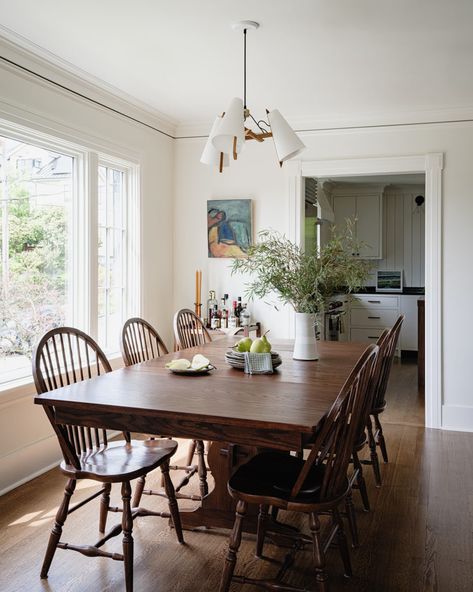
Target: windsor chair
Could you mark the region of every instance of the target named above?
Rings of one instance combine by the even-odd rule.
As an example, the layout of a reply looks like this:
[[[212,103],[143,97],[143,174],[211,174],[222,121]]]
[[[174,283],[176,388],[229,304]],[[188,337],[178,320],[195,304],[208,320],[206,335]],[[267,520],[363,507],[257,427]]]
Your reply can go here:
[[[377,448],[379,445],[384,462],[388,463],[388,456],[387,449],[382,427],[379,416],[386,408],[387,403],[385,399],[387,387],[398,341],[404,318],[401,314],[386,336],[384,346],[382,349],[380,362],[379,378],[373,394],[373,398],[370,410],[367,419],[366,429],[368,437],[368,442],[370,450],[370,460],[363,460],[363,464],[372,465],[376,486],[380,488],[382,481],[379,460],[377,452]]]
[[[131,592],[133,588],[133,520],[138,516],[150,514],[170,518],[175,528],[179,542],[183,543],[183,537],[178,507],[169,473],[169,461],[178,445],[172,440],[146,442],[131,440],[129,432],[124,432],[125,441],[108,441],[106,430],[56,422],[56,411],[53,403],[43,406],[58,439],[63,455],[60,470],[68,478],[63,500],[58,509],[41,570],[41,577],[46,578],[57,549],[73,550],[90,557],[105,557],[124,562],[126,591]],[[32,364],[34,381],[38,394],[46,393],[67,385],[87,380],[111,372],[111,367],[104,353],[95,341],[82,331],[67,326],[50,330],[42,338],[34,351]],[[93,545],[77,545],[60,541],[67,516],[101,494],[99,531],[104,534],[108,511],[122,512],[121,524],[114,527]],[[131,508],[131,481],[158,467],[162,469],[170,512],[149,512],[141,508]],[[89,479],[102,483],[102,488],[70,508],[71,499],[79,479]],[[111,553],[101,548],[107,541],[123,532],[123,553]],[[121,483],[122,508],[112,508],[109,503],[112,483]]]
[[[293,560],[296,549],[305,543],[312,542],[315,567],[315,580],[321,592],[328,591],[328,576],[325,564],[325,553],[336,535],[346,577],[352,576],[352,571],[348,546],[339,509],[351,490],[347,474],[348,466],[367,398],[370,394],[369,384],[379,347],[371,344],[362,354],[327,414],[315,439],[307,460],[279,452],[266,452],[256,455],[247,463],[238,468],[228,482],[228,491],[237,502],[235,523],[231,534],[220,586],[220,592],[227,592],[232,581],[262,586],[268,590],[297,592],[302,589],[282,583],[282,578]],[[234,572],[238,550],[240,546],[243,523],[249,504],[258,504],[259,508],[256,553],[258,557],[262,556],[265,535],[270,532],[268,525],[268,507],[272,506],[280,509],[308,514],[311,537],[298,534],[294,535],[297,543],[284,561],[275,579],[258,580],[244,576],[235,576]],[[322,540],[319,514],[328,512],[331,516],[330,528],[326,540]]]
[[[207,343],[211,343],[212,339],[203,322],[194,312],[189,309],[181,309],[175,314],[173,325],[174,329],[175,345],[176,351],[193,347]]]
[[[125,366],[129,366],[157,358],[169,353],[163,341],[154,327],[147,321],[138,317],[127,319],[122,330],[121,344],[122,354]],[[182,488],[188,484],[193,476],[199,472],[199,464],[191,464],[195,448],[194,440],[188,445],[193,448],[190,460],[185,466],[175,465],[169,465],[170,470],[184,471],[185,475],[175,487],[176,499],[189,499],[200,501],[205,492],[203,487],[200,495],[181,493]],[[133,507],[138,507],[143,494],[165,496],[165,492],[161,490],[146,489],[146,474],[138,480],[135,490],[133,500]],[[205,463],[202,457],[201,464]]]
[[[175,313],[173,324],[175,343],[175,351],[177,351],[210,343],[212,339],[203,322],[191,309],[182,309]],[[191,465],[195,453],[197,452],[198,460],[199,474],[204,476],[200,479],[201,485],[201,495],[206,495],[208,491],[206,479],[206,469],[204,455],[205,448],[202,440],[194,440],[190,443],[186,464]]]

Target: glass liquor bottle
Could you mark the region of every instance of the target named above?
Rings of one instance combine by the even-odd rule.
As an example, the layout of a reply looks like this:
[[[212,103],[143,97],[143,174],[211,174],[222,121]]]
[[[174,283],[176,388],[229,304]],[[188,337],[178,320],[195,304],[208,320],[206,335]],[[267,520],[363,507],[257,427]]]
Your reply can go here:
[[[210,290],[209,293],[209,298],[207,304],[207,309],[208,313],[207,318],[207,328],[211,328],[212,326],[212,317],[214,313],[214,307],[219,304],[218,303],[216,299],[216,294],[214,290]]]
[[[250,326],[251,322],[251,316],[248,310],[247,305],[248,304],[244,304],[242,310],[240,314],[240,323],[242,327],[246,327]]]
[[[237,318],[235,314],[236,306],[236,301],[234,301],[228,317],[228,327],[231,328],[236,328],[237,326]]]
[[[221,322],[220,324],[221,328],[228,328],[228,310],[226,307],[226,303],[225,298],[224,296],[221,300],[221,307],[220,316]]]
[[[220,318],[218,312],[218,306],[219,305],[215,304],[213,310],[211,320],[211,329],[219,329],[220,327]]]

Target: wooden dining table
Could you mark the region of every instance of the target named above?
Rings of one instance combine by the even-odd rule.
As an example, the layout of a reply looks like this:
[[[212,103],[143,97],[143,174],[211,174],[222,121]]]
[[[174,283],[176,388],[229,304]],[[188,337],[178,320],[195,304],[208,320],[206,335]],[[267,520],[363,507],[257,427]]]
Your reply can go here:
[[[334,400],[357,360],[367,346],[363,343],[319,342],[320,359],[316,361],[297,361],[292,358],[293,341],[273,342],[273,349],[282,357],[282,365],[271,375],[250,375],[229,366],[225,360],[225,352],[235,343],[235,338],[224,337],[208,344],[177,352],[35,396],[35,404],[55,407],[55,422],[91,427],[209,441],[207,463],[215,484],[197,508],[182,511],[183,528],[210,527],[231,528],[234,518],[234,503],[227,490],[227,482],[234,469],[262,448],[299,451],[310,442],[317,427]],[[173,358],[191,358],[197,353],[205,355],[217,369],[201,376],[185,376],[173,374],[164,366]],[[246,526],[249,531],[256,529],[256,521],[250,516]]]

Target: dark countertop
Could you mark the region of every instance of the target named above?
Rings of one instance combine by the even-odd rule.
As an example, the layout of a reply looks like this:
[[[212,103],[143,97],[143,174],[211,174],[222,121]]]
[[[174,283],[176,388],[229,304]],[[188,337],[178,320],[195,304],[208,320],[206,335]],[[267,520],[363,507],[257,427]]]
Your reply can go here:
[[[400,295],[398,294],[407,295],[425,295],[425,287],[404,287],[402,292],[391,291],[387,291],[377,292],[374,286],[368,286],[355,292],[358,294],[385,294]]]

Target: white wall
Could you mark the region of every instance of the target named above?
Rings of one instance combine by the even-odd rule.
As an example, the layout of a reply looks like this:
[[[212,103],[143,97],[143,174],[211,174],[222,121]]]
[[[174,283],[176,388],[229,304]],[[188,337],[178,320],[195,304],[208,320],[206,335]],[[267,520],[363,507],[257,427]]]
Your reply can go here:
[[[0,65],[0,119],[25,125],[69,140],[73,138],[82,145],[123,156],[131,152],[141,165],[142,210],[142,314],[159,328],[166,342],[171,345],[172,326],[171,321],[173,309],[172,292],[172,194],[173,140],[83,100],[4,65]],[[0,391],[0,493],[59,459],[59,449],[42,409],[33,405],[33,388],[31,384],[18,390]]]
[[[443,362],[444,368],[443,425],[447,427],[473,430],[473,390],[470,385],[469,359],[471,353],[470,336],[473,332],[473,316],[465,313],[469,309],[473,284],[470,259],[471,223],[473,216],[473,186],[471,182],[471,156],[473,152],[473,124],[430,125],[309,133],[301,135],[308,148],[302,155],[303,160],[315,160],[420,154],[442,151],[445,155],[443,186]],[[242,292],[244,280],[230,277],[227,262],[207,259],[206,242],[205,203],[209,197],[251,197],[254,201],[256,231],[269,226],[287,233],[289,226],[287,192],[284,174],[275,161],[274,149],[270,141],[258,146],[248,142],[240,158],[221,174],[199,162],[204,140],[183,140],[176,141],[175,186],[175,249],[174,268],[180,272],[174,275],[175,308],[192,303],[193,272],[198,267],[203,269],[207,280],[203,284],[220,291]],[[281,317],[259,302],[254,305],[255,315],[277,335],[284,335],[287,330],[286,317],[281,327],[278,322]]]
[[[250,142],[245,147],[245,152],[237,162],[220,174],[213,168],[202,165],[199,161],[203,143],[199,140],[177,140],[176,145],[174,214],[175,218],[174,239],[174,275],[175,309],[186,307],[192,308],[195,288],[195,269],[203,269],[203,299],[205,303],[209,289],[216,290],[218,299],[227,292],[231,299],[244,294],[244,283],[241,276],[231,276],[231,259],[215,259],[207,257],[207,227],[206,208],[208,199],[249,198],[253,200],[253,226],[255,234],[263,229],[271,228],[288,233],[288,207],[284,190],[284,172],[279,169],[273,146],[268,144],[260,147]],[[256,320],[263,321],[265,328],[271,328],[271,335],[285,337],[287,333],[286,315],[282,326],[280,322],[281,316],[275,309],[260,302],[252,302],[249,307]]]
[[[383,194],[383,240],[384,244],[383,259],[376,263],[379,270],[395,270],[402,269],[404,273],[404,286],[423,287],[425,283],[425,207],[417,208],[415,202],[415,197],[420,194],[425,195],[424,186],[402,187],[396,188],[388,188]]]

